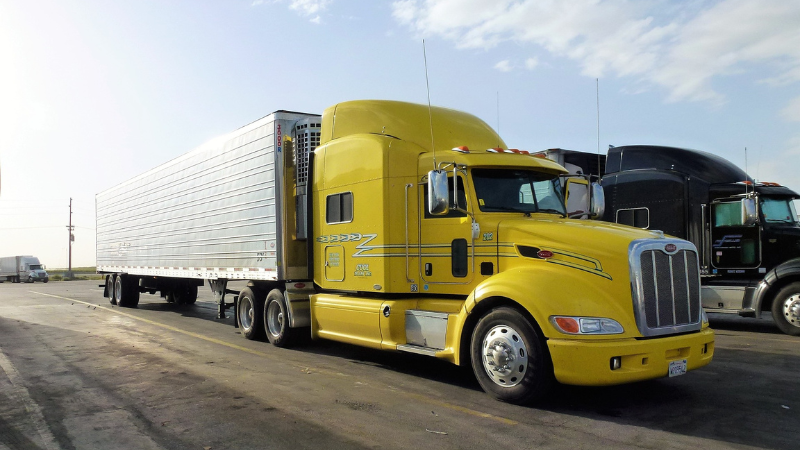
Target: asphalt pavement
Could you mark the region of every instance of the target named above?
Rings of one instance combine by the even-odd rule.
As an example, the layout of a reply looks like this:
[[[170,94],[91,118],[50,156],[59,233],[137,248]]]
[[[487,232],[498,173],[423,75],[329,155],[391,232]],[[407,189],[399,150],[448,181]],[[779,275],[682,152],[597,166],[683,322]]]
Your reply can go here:
[[[721,449],[734,448],[795,449],[800,447],[800,338],[782,335],[769,318],[760,320],[711,315],[711,324],[717,335],[715,358],[710,365],[679,377],[604,388],[556,386],[550,396],[535,406],[523,407],[500,403],[483,393],[469,370],[424,356],[377,351],[325,341],[309,341],[289,350],[242,339],[231,318],[219,320],[209,287],[201,288],[197,305],[179,307],[144,293],[137,309],[119,308],[104,300],[98,280],[39,284],[0,283],[0,449],[356,449],[360,448],[513,449]]]

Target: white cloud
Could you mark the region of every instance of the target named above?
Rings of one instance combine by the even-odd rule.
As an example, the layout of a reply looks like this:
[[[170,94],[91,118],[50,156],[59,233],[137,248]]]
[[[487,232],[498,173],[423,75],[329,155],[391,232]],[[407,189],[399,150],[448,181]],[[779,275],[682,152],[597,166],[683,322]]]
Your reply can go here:
[[[296,11],[305,16],[316,16],[310,21],[318,20],[314,23],[319,23],[319,13],[326,9],[327,5],[331,3],[332,0],[291,0],[289,8]]]
[[[786,107],[781,110],[781,115],[785,120],[795,122],[800,122],[800,97],[796,97],[788,103]],[[795,146],[800,147],[800,144]]]
[[[534,70],[539,64],[539,62],[537,58],[530,58],[526,59],[525,64],[526,69],[530,70]]]
[[[625,0],[581,0],[559,1],[531,0],[403,0],[393,3],[393,16],[400,23],[423,35],[438,35],[453,41],[457,47],[488,49],[508,41],[539,46],[557,56],[573,59],[580,64],[583,74],[592,78],[612,75],[631,78],[640,85],[658,86],[666,90],[668,101],[724,101],[724,95],[716,91],[712,83],[715,78],[754,69],[764,74],[762,83],[785,84],[800,81],[800,2],[780,0],[729,0],[671,3],[658,0],[639,1]]]
[[[495,64],[494,68],[502,72],[508,72],[512,70],[513,68],[509,60],[502,60]]]
[[[321,14],[333,0],[289,0],[288,8],[295,11],[303,17],[310,17],[309,21],[316,24],[320,24],[322,20],[321,18]],[[285,0],[253,0],[251,5],[255,7],[268,3],[276,4],[281,3]]]

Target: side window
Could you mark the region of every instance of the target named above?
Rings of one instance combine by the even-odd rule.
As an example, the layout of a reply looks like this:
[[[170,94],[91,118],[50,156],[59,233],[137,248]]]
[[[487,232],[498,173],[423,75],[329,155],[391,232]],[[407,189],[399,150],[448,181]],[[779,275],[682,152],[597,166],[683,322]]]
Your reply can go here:
[[[353,221],[353,194],[350,192],[329,195],[326,200],[326,223],[331,224],[351,222]]]
[[[713,205],[714,226],[718,227],[735,226],[742,226],[744,222],[742,203],[738,201],[734,202],[718,203]]]
[[[617,223],[645,229],[649,228],[649,208],[632,208],[630,209],[621,209],[616,211],[616,221]]]
[[[426,206],[424,209],[424,218],[443,218],[462,217],[466,217],[466,214],[452,209],[455,203],[454,200],[456,194],[458,195],[458,204],[461,209],[466,209],[466,197],[463,177],[458,176],[458,189],[457,193],[454,194],[453,177],[448,177],[448,185],[450,205],[450,212],[446,215],[438,216],[429,214]],[[428,205],[428,194],[427,185],[424,185],[424,205]]]

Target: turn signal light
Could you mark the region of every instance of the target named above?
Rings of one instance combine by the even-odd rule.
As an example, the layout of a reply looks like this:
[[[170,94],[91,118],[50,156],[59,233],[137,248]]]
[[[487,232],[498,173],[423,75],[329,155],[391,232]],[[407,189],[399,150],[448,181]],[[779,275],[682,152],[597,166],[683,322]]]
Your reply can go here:
[[[624,332],[623,327],[615,320],[608,318],[584,317],[558,316],[551,316],[550,320],[556,327],[560,331],[567,334],[586,334],[597,335],[620,334]]]
[[[577,320],[573,318],[569,317],[557,317],[554,319],[557,326],[563,331],[568,333],[577,334],[581,331]]]

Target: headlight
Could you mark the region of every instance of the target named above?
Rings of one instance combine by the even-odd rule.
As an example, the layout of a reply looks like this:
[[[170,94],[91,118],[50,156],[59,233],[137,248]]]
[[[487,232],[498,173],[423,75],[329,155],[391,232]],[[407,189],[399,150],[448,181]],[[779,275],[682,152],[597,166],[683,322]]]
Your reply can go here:
[[[567,334],[573,334],[577,335],[582,334],[599,335],[616,334],[620,334],[624,332],[623,327],[615,320],[608,318],[582,317],[567,316],[552,316],[550,319],[551,323],[560,331]]]

